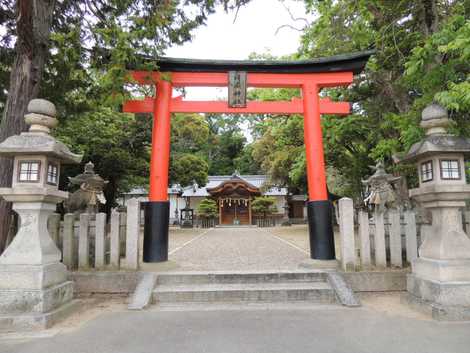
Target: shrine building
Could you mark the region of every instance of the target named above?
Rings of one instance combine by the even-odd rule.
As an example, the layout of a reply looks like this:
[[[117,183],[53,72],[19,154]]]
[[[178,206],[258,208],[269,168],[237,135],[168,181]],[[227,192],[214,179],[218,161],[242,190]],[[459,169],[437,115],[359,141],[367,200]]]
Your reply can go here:
[[[216,201],[218,208],[218,215],[217,220],[219,225],[247,225],[256,224],[256,218],[261,216],[252,211],[251,204],[255,197],[262,196],[269,196],[274,198],[276,211],[271,216],[277,225],[288,220],[292,223],[302,223],[306,221],[306,195],[290,195],[286,187],[268,186],[268,179],[266,175],[241,175],[235,173],[231,175],[208,176],[208,184],[201,186],[196,183],[184,188],[174,185],[168,190],[170,205],[170,225],[179,219],[181,210],[187,205],[193,210],[196,217],[199,203],[206,198]],[[148,199],[148,191],[143,188],[135,188],[122,195],[121,204],[125,205],[130,198],[136,198],[145,203]]]

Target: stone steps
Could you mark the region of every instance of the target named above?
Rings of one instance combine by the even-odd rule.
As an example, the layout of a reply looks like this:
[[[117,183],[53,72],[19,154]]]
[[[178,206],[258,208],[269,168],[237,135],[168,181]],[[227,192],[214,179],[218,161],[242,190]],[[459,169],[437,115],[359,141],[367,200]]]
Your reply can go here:
[[[325,272],[228,272],[189,272],[191,273],[185,272],[160,273],[157,279],[157,285],[182,284],[203,284],[216,283],[220,284],[241,283],[267,283],[290,282],[325,282],[327,275]]]
[[[216,304],[239,303],[294,303],[329,304],[337,302],[334,290],[326,279],[327,275],[323,272],[265,272],[255,273],[233,272],[229,273],[175,273],[159,274],[157,278],[157,284],[153,292],[153,302],[162,306],[196,303]]]

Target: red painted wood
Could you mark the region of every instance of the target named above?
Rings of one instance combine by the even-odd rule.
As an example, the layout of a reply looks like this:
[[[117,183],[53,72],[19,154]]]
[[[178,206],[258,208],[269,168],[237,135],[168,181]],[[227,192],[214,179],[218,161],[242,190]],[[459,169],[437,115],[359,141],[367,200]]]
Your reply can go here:
[[[124,102],[122,110],[126,113],[152,113],[154,110],[154,105],[155,99],[152,97],[146,97],[142,100],[129,100],[125,102]]]
[[[161,80],[157,86],[157,95],[155,99],[158,104],[154,104],[154,115],[152,133],[152,145],[150,167],[150,174],[149,201],[168,201],[168,179],[170,155],[170,139],[171,119],[170,104],[172,92],[172,86],[170,82]]]
[[[179,97],[172,99],[172,86],[177,87],[205,86],[209,87],[228,86],[228,72],[219,73],[175,72],[162,74],[157,72],[133,71],[129,74],[135,82],[142,84],[157,84],[157,95],[155,99],[149,98],[139,101],[127,101],[122,109],[126,112],[154,112],[154,124],[152,134],[152,151],[150,173],[150,187],[149,200],[154,201],[166,201],[168,197],[167,193],[170,144],[170,118],[171,112],[202,112],[225,113],[241,113],[304,114],[304,130],[306,150],[309,200],[327,200],[326,178],[320,114],[348,114],[350,110],[349,104],[345,102],[333,102],[328,99],[319,99],[318,93],[322,87],[331,87],[350,84],[353,79],[353,72],[316,73],[308,74],[283,74],[247,73],[247,86],[252,87],[274,87],[301,88],[303,99],[295,99],[290,102],[248,102],[247,108],[229,108],[227,102],[221,101],[200,102],[196,101],[184,101]]]
[[[172,99],[170,106],[171,113],[218,113],[261,114],[303,114],[303,104],[302,99],[294,99],[290,101],[267,102],[249,101],[246,108],[229,108],[226,101],[184,101],[181,96]],[[350,113],[350,104],[346,102],[333,102],[328,98],[320,99],[320,114],[329,114],[346,115]],[[123,106],[123,112],[134,113],[149,113],[153,112],[154,98],[148,97],[143,100],[133,100],[125,102]]]
[[[247,73],[247,86],[252,87],[267,87],[290,88],[300,88],[307,83],[317,84],[318,87],[329,87],[345,85],[352,83],[353,77],[353,72],[334,72],[331,73],[284,74],[252,73]],[[224,87],[228,85],[228,73],[224,72],[218,73],[196,72],[173,72],[164,74],[164,78],[172,81],[173,87]],[[159,81],[163,75],[157,72],[137,71],[131,71],[130,75],[137,83],[144,84],[154,84]]]
[[[193,113],[197,112],[212,113],[216,113],[255,114],[303,114],[303,103],[301,99],[294,99],[290,101],[264,102],[256,101],[248,101],[246,108],[230,108],[226,101],[185,101],[180,97],[172,99],[171,107],[171,111],[175,113]],[[321,99],[320,114],[338,114],[340,115],[349,114],[350,110],[350,105],[346,102],[333,102],[328,99]]]
[[[304,136],[306,151],[308,189],[309,201],[328,200],[326,180],[323,145],[321,123],[320,116],[319,87],[314,84],[307,84],[302,88],[304,107]]]

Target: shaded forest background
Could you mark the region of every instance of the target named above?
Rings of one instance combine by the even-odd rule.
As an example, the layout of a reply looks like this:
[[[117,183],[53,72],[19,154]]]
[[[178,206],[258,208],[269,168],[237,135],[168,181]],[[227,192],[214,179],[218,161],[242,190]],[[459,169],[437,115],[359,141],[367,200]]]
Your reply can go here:
[[[120,113],[120,103],[130,95],[154,95],[150,89],[125,86],[125,63],[131,61],[138,62],[138,54],[161,56],[169,46],[191,40],[191,34],[219,5],[232,12],[249,1],[167,1],[134,0],[66,1],[39,0],[35,2],[2,0],[0,4],[0,26],[4,29],[0,43],[0,109],[2,114],[0,140],[25,129],[22,119],[27,102],[36,96],[53,101],[58,108],[60,124],[55,134],[76,152],[84,154],[83,162],[93,161],[99,174],[110,182],[106,190],[109,208],[113,206],[119,193],[147,184],[151,120],[149,116]],[[419,125],[421,110],[432,101],[437,101],[449,110],[457,134],[470,137],[470,0],[304,0],[307,10],[316,20],[298,19],[302,35],[297,52],[281,59],[306,59],[376,48],[376,53],[369,61],[365,70],[349,88],[323,90],[321,94],[333,99],[354,102],[352,114],[346,117],[324,116],[322,120],[330,192],[357,198],[362,192],[360,180],[370,173],[369,165],[382,158],[391,172],[406,174],[413,184],[412,167],[394,165],[393,161],[423,135]],[[204,185],[207,175],[231,173],[235,170],[246,174],[266,173],[273,183],[288,186],[292,192],[306,192],[305,156],[303,141],[303,122],[301,116],[224,116],[191,114],[173,116],[170,180],[185,186],[195,181]],[[288,100],[300,94],[297,90],[279,89],[257,89],[249,91],[249,99],[268,100]],[[0,160],[0,186],[9,184],[9,161]],[[67,167],[61,177],[62,187],[66,186],[66,177],[79,173],[84,166]],[[0,203],[0,226],[5,229],[8,205]],[[254,53],[250,59],[277,59],[263,53]],[[254,142],[247,141],[241,126],[247,126]],[[32,13],[39,9],[45,14],[39,23]],[[142,69],[157,69],[147,65]]]

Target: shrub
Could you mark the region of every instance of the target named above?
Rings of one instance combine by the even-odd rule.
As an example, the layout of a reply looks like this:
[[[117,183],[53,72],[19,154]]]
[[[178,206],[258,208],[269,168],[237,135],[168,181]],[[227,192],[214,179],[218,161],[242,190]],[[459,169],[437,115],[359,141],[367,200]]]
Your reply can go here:
[[[199,203],[197,210],[197,212],[200,217],[207,218],[214,218],[218,215],[218,211],[217,204],[214,200],[206,198]]]
[[[260,196],[262,197],[257,197],[253,200],[252,205],[252,209],[255,213],[262,214],[266,219],[266,216],[274,213],[277,212],[277,207],[275,206],[276,200],[274,197],[264,196]]]

